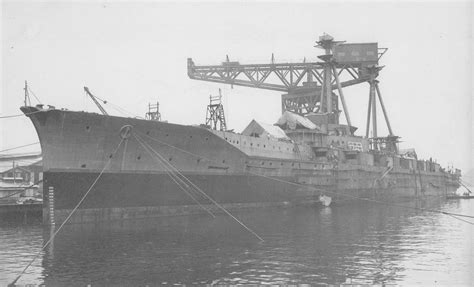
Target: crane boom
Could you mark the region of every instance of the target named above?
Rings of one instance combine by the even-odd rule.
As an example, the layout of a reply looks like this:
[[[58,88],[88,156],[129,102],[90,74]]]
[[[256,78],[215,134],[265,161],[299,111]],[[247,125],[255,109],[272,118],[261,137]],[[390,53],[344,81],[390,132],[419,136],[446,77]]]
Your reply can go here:
[[[89,96],[99,109],[102,113],[104,115],[108,115],[108,114],[104,108],[102,106],[97,100],[95,96],[92,94],[88,88],[89,87],[84,87],[84,90],[88,96]]]
[[[323,85],[324,71],[325,63],[321,62],[301,63],[280,63],[258,64],[241,64],[238,62],[225,62],[220,65],[209,65],[197,66],[191,58],[188,58],[188,75],[191,79],[235,85],[278,91],[285,92],[290,92],[301,89],[305,89],[306,83],[314,83],[319,86]],[[371,78],[361,70],[365,67],[360,64],[355,63],[351,64],[333,64],[339,76],[343,73],[349,75],[349,80],[339,82],[342,87],[346,87],[367,81]],[[333,83],[332,90],[337,89],[337,85]]]

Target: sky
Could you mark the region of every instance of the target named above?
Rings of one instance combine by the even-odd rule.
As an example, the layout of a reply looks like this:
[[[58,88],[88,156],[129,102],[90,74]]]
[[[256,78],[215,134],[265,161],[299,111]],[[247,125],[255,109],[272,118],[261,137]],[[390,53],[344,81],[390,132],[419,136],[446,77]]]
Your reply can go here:
[[[466,171],[473,169],[474,148],[472,88],[473,70],[472,24],[473,8],[470,1],[422,2],[371,2],[349,1],[311,2],[122,2],[108,1],[24,2],[2,1],[1,21],[1,79],[0,116],[19,114],[24,97],[24,80],[42,103],[72,110],[99,112],[82,88],[87,85],[94,94],[134,115],[144,116],[149,103],[159,101],[162,118],[169,122],[189,125],[204,123],[210,94],[216,95],[221,87],[228,128],[241,132],[252,119],[274,124],[281,113],[280,92],[190,80],[187,75],[186,59],[190,57],[198,64],[220,64],[228,54],[230,59],[242,63],[269,63],[273,52],[276,62],[299,62],[304,59],[313,60],[323,51],[313,47],[320,34],[328,33],[336,39],[351,42],[378,42],[380,47],[389,48],[379,64],[385,66],[379,77],[379,84],[394,133],[402,138],[401,148],[415,148],[420,158],[433,158],[444,166],[451,164]],[[0,119],[0,150],[36,142],[38,138],[31,122],[25,117]],[[369,88],[367,83],[344,90],[353,124],[359,127],[358,135],[364,135]],[[379,135],[387,135],[380,108],[378,114]],[[124,116],[111,105],[104,106],[111,114]],[[40,150],[37,144],[17,152]]]

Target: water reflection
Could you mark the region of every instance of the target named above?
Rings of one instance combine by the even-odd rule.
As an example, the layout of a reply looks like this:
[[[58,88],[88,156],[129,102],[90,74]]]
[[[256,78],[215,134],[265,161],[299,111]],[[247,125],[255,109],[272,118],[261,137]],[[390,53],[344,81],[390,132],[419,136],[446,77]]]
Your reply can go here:
[[[214,219],[206,215],[142,220],[100,225],[76,225],[66,226],[19,283],[44,283],[48,286],[66,285],[72,283],[79,285],[147,285],[183,283],[203,284],[208,283],[248,284],[253,283],[326,283],[383,284],[469,284],[473,279],[470,272],[473,260],[472,238],[474,234],[472,226],[443,215],[372,204],[363,204],[323,208],[309,208],[269,209],[236,213],[240,218],[266,240],[262,244],[224,214]],[[0,285],[12,280],[49,236],[51,231],[38,225],[16,226],[0,226],[1,255],[0,274],[6,274]],[[445,203],[437,202],[419,202],[415,204],[466,214],[474,214],[474,201],[454,201]]]

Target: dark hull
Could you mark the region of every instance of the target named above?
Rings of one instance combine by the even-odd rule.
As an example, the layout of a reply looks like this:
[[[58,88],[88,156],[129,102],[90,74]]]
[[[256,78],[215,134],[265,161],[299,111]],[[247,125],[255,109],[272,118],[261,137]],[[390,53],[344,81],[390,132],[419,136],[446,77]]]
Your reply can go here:
[[[212,213],[223,212],[217,206],[196,190],[191,194],[195,200],[188,194],[179,188],[167,174],[125,173],[103,173],[69,222],[77,223],[132,219],[152,217],[206,213],[208,208]],[[391,201],[411,201],[415,199],[436,197],[445,198],[449,188],[442,189],[438,188],[427,189],[422,193],[414,188],[386,187],[346,189],[334,189],[329,186],[297,186],[293,178],[283,177],[272,179],[249,175],[208,175],[186,174],[187,178],[196,185],[210,197],[227,209],[256,208],[279,206],[310,205],[319,205],[318,199],[321,194],[329,196],[333,199],[334,204],[343,204],[358,201],[362,198],[370,200]],[[45,203],[44,222],[51,223],[51,219],[56,223],[62,222],[81,199],[97,177],[99,173],[65,172],[46,172],[44,183],[55,188],[45,192]],[[45,206],[55,205],[52,210]],[[54,201],[48,202],[51,197]]]

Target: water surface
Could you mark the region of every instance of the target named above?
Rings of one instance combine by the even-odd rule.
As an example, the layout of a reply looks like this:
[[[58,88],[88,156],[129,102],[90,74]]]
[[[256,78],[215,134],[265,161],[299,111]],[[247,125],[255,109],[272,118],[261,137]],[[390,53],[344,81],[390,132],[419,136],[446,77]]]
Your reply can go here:
[[[387,206],[363,203],[325,208],[302,207],[298,208],[255,210],[235,213],[239,218],[266,240],[262,243],[224,214],[213,218],[208,215],[175,217],[142,220],[100,225],[70,225],[61,230],[51,246],[46,248],[18,283],[23,284],[45,284],[49,286],[119,285],[138,286],[165,284],[242,283],[329,283],[425,285],[472,285],[474,265],[474,226],[445,215]],[[42,227],[38,221],[31,223],[1,221],[0,226],[0,285],[6,285],[14,279],[49,237],[51,230]],[[474,200],[454,200],[443,202],[417,202],[416,206],[427,206],[441,210],[474,215]]]

